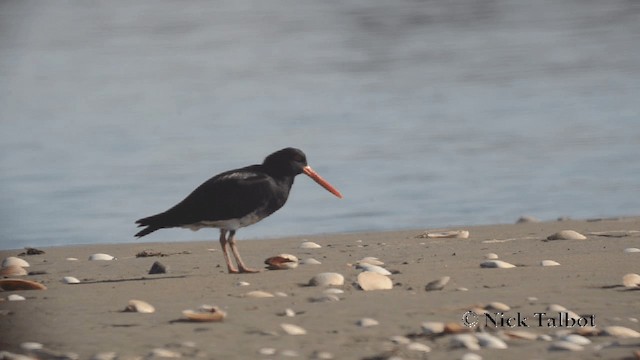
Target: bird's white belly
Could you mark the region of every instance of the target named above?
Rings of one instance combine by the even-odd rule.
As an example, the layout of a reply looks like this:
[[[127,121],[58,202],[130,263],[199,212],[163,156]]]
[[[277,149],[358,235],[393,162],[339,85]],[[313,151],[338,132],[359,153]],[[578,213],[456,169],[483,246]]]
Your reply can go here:
[[[234,230],[251,225],[262,219],[254,213],[250,214],[238,219],[234,219],[211,221],[202,221],[198,223],[190,224],[181,227],[187,228],[193,231],[196,231],[202,228],[208,227],[211,228],[218,228],[228,230]]]

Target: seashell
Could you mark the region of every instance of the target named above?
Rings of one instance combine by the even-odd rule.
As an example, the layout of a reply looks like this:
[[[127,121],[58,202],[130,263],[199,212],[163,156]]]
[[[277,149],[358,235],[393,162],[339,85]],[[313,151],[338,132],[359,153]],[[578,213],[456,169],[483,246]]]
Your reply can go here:
[[[412,342],[411,341],[409,338],[408,338],[404,336],[392,336],[389,340],[397,344],[406,345]]]
[[[369,271],[365,271],[360,273],[357,277],[357,282],[361,289],[365,291],[378,290],[387,290],[393,288],[393,284],[390,278],[381,274]]]
[[[540,220],[532,216],[528,216],[524,215],[526,216],[521,216],[516,222],[516,224],[529,223],[535,223],[540,222]]]
[[[508,331],[504,331],[504,333],[507,337],[516,339],[531,340],[536,340],[538,339],[538,335],[532,332],[527,331],[523,330],[506,330]]]
[[[313,353],[312,356],[313,359],[328,360],[334,359],[335,357],[332,353],[325,351],[317,351]]]
[[[199,322],[218,322],[223,320],[227,316],[226,312],[222,310],[215,306],[207,305],[202,305],[199,309],[195,310],[185,310],[181,313],[190,321]]]
[[[307,333],[305,329],[299,326],[293,324],[283,323],[279,325],[281,326],[281,328],[289,335],[304,335]]]
[[[274,295],[278,297],[288,297],[288,294],[287,294],[283,292],[277,291],[279,292],[275,292]]]
[[[295,350],[282,350],[280,354],[284,357],[297,357],[299,356],[299,352]]]
[[[101,352],[92,356],[91,360],[116,360],[118,357],[116,352]]]
[[[469,289],[465,287],[459,287],[455,289],[457,290],[455,291],[460,291],[464,292],[465,291],[469,291]]]
[[[553,260],[544,260],[540,262],[540,265],[544,267],[551,266],[558,266],[561,264]]]
[[[416,342],[412,342],[407,345],[407,349],[409,350],[422,352],[427,353],[431,351],[431,348],[428,346],[424,344]]]
[[[40,350],[44,348],[43,344],[35,342],[24,342],[20,344],[20,348],[23,350],[28,351]]]
[[[80,280],[74,277],[70,276],[66,276],[63,278],[63,282],[67,284],[77,284],[81,282]]]
[[[508,268],[512,268],[516,267],[515,265],[499,260],[487,260],[489,261],[482,262],[480,265],[481,268],[504,268],[502,269]]]
[[[321,262],[313,258],[309,258],[301,260],[298,262],[303,265],[318,265],[322,264]]]
[[[331,294],[323,294],[323,295],[316,297],[310,299],[311,302],[335,302],[340,301],[340,299],[337,295]]]
[[[368,271],[378,273],[387,276],[393,274],[381,266],[365,263],[361,263],[363,264],[357,264],[355,268],[360,269],[364,271]]]
[[[499,302],[492,302],[485,305],[484,309],[487,310],[501,311],[502,312],[509,311],[511,308],[507,305],[503,303]]]
[[[15,265],[11,265],[3,267],[0,270],[0,276],[4,276],[8,277],[15,276],[23,276],[28,275],[28,273],[23,267]]]
[[[267,347],[259,349],[258,353],[262,355],[268,356],[275,355],[277,351],[275,348],[268,348]]]
[[[424,335],[431,335],[440,334],[444,332],[445,330],[445,324],[442,322],[423,322],[421,325],[422,330]]]
[[[557,351],[580,351],[584,350],[584,346],[567,341],[557,341],[553,343],[552,343],[548,350]]]
[[[97,253],[95,254],[90,255],[89,260],[92,261],[105,261],[116,260],[118,259],[110,255],[102,253]]]
[[[323,291],[323,294],[332,294],[336,295],[343,294],[344,292],[344,290],[335,288],[328,288]]]
[[[480,355],[473,353],[466,353],[459,359],[462,360],[482,360],[482,358]]]
[[[640,253],[640,249],[638,248],[626,248],[622,251],[625,253]]]
[[[356,263],[361,264],[368,264],[375,265],[379,266],[384,265],[384,262],[380,261],[378,258],[374,257],[366,257],[361,259]]]
[[[133,300],[129,300],[128,305],[124,310],[126,312],[151,313],[155,313],[155,308],[150,304],[146,302],[145,301],[132,299]]]
[[[587,239],[585,236],[573,230],[563,230],[561,231],[553,234],[547,237],[547,240],[583,240]]]
[[[451,346],[455,348],[466,348],[470,350],[480,350],[479,342],[477,338],[471,334],[458,334],[451,337]]]
[[[632,329],[621,326],[609,326],[604,328],[604,334],[616,337],[621,339],[634,338],[640,338],[640,333]]]
[[[34,281],[17,279],[0,279],[0,289],[7,291],[22,290],[46,290],[47,288],[46,286],[40,283]]]
[[[445,324],[444,329],[444,333],[447,334],[456,334],[469,332],[472,330],[468,327],[464,326],[457,322],[450,322]]]
[[[546,334],[541,334],[538,336],[538,340],[545,341],[549,342],[553,340],[553,339],[550,335]]]
[[[295,317],[296,314],[295,311],[289,308],[288,308],[281,312],[277,315],[291,317]]]
[[[495,260],[499,258],[497,254],[493,253],[488,253],[484,255],[484,258],[488,260]]]
[[[275,270],[292,269],[297,267],[299,263],[298,259],[296,256],[289,254],[280,254],[266,259],[264,263],[269,266],[266,267],[271,270]]]
[[[152,358],[178,358],[182,357],[181,353],[166,349],[160,348],[155,348],[149,353],[149,357]]]
[[[23,301],[27,299],[23,296],[16,294],[12,294],[7,297],[8,301]]]
[[[249,282],[243,281],[239,281],[234,285],[239,286],[249,286],[250,284]]]
[[[565,341],[580,345],[587,345],[592,343],[591,340],[581,335],[575,334],[570,334],[568,335],[563,337],[562,340]]]
[[[338,273],[328,272],[324,272],[326,273],[321,273],[314,276],[309,282],[309,286],[340,286],[344,284],[344,276]]]
[[[460,238],[465,239],[469,238],[470,233],[466,230],[456,230],[454,231],[437,232],[433,233],[426,233],[421,237],[430,238]]]
[[[78,261],[78,259],[73,257],[69,257],[64,260],[71,261]]]
[[[370,327],[379,325],[379,323],[377,320],[370,318],[363,318],[357,321],[357,325],[361,327]]]
[[[486,333],[476,333],[476,337],[478,340],[480,346],[484,348],[497,349],[507,349],[508,347],[506,343],[502,340],[493,335]]]
[[[427,291],[435,291],[442,290],[450,280],[450,276],[445,276],[437,280],[429,282],[425,287],[426,292]]]
[[[308,241],[304,241],[306,242],[301,243],[299,247],[302,249],[314,249],[321,248],[322,246],[314,242]]]
[[[567,311],[567,308],[561,305],[557,304],[551,304],[547,306],[547,311],[559,312],[563,312]]]
[[[640,287],[640,275],[632,273],[630,273],[623,276],[623,285],[628,288],[635,288]]]
[[[26,261],[20,258],[16,257],[6,257],[2,262],[1,267],[17,266],[22,267],[30,267],[29,263]]]
[[[274,294],[265,291],[257,290],[253,290],[255,291],[251,291],[244,294],[244,297],[259,298],[269,298],[274,297]]]

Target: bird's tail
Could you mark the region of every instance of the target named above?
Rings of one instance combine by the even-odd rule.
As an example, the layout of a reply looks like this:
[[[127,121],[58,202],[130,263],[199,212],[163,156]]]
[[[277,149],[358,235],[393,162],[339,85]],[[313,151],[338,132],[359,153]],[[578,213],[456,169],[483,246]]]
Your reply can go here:
[[[135,222],[140,227],[146,227],[135,234],[135,238],[136,237],[140,238],[162,228],[168,227],[161,225],[163,221],[162,214],[159,214],[140,219]]]

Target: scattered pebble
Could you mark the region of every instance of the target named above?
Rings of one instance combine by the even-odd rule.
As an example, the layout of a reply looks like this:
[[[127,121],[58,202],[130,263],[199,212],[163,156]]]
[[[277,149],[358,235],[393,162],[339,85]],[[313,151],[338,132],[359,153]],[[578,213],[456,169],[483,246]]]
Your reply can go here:
[[[336,295],[343,294],[344,292],[344,290],[335,288],[328,288],[324,290],[323,289],[323,294],[332,294]]]
[[[322,246],[314,242],[308,241],[306,241],[300,244],[300,248],[305,249],[314,249],[321,248]]]
[[[78,279],[74,277],[70,276],[66,276],[63,278],[63,282],[66,284],[77,284],[82,282]]]
[[[630,273],[625,275],[624,274],[622,281],[624,286],[628,288],[635,288],[640,287],[640,275],[634,273]]]
[[[20,348],[23,350],[28,351],[40,350],[44,348],[43,344],[35,342],[24,342],[20,344]]]
[[[95,254],[90,255],[89,260],[92,261],[105,261],[116,260],[118,259],[110,255],[102,253],[97,253]]]
[[[171,350],[160,348],[156,348],[151,351],[149,355],[150,357],[167,358],[179,358],[183,356],[178,352],[173,351]]]
[[[340,301],[340,299],[337,295],[331,294],[323,294],[323,295],[311,298],[310,301],[313,302],[335,302]]]
[[[497,260],[499,258],[497,254],[493,253],[488,253],[484,255],[484,258],[488,260]]]
[[[288,294],[285,293],[280,291],[276,291],[278,292],[274,292],[274,295],[277,297],[288,297]]]
[[[604,328],[604,334],[616,337],[621,339],[634,338],[640,338],[640,333],[632,329],[621,326],[609,326]]]
[[[319,261],[313,258],[309,258],[301,260],[298,262],[303,265],[319,265],[323,264]]]
[[[281,328],[289,335],[304,335],[307,333],[305,329],[299,326],[293,324],[283,323],[279,325],[281,326]]]
[[[426,292],[427,291],[438,291],[443,289],[450,280],[450,276],[444,276],[437,280],[432,281],[428,283],[425,287]]]
[[[457,290],[455,291],[463,291],[461,292],[469,291],[469,289],[465,287],[459,287],[455,289]]]
[[[407,349],[413,351],[417,351],[427,353],[431,351],[431,348],[428,346],[424,344],[416,342],[412,342],[407,345]]]
[[[421,325],[422,330],[423,334],[427,335],[431,335],[443,333],[445,329],[445,324],[442,322],[423,322]]]
[[[526,216],[521,216],[516,222],[516,224],[529,223],[535,223],[540,222],[540,220],[532,216],[530,216],[524,215]]]
[[[553,266],[558,266],[561,264],[553,260],[542,260],[540,263],[540,265],[544,267]]]
[[[561,340],[584,346],[592,343],[590,339],[581,335],[575,334],[570,334],[561,338]]]
[[[499,260],[487,260],[489,261],[482,262],[480,265],[481,268],[503,268],[503,269],[516,267],[516,266],[507,262]]]
[[[78,258],[70,257],[69,257],[64,260],[68,261],[78,261]]]
[[[295,311],[289,308],[288,308],[281,312],[277,315],[291,317],[295,317],[296,314]]]
[[[275,355],[277,351],[275,348],[270,348],[267,347],[259,349],[258,353],[262,355],[268,356]]]
[[[10,265],[8,266],[2,267],[0,270],[0,276],[12,277],[15,276],[24,276],[28,275],[28,271],[22,267],[17,265]]]
[[[18,266],[23,268],[26,267],[30,267],[29,263],[23,259],[16,257],[11,256],[13,257],[8,257],[3,260],[1,266],[1,267]]]
[[[451,346],[457,348],[462,347],[471,350],[480,350],[479,342],[477,338],[471,334],[458,334],[451,337]]]
[[[378,273],[367,271],[365,271],[360,273],[357,277],[357,282],[360,288],[365,291],[380,290],[385,290],[392,289],[393,285],[392,280],[388,277]]]
[[[344,276],[338,273],[328,272],[324,272],[326,273],[321,273],[314,276],[309,282],[309,286],[342,286],[344,283]]]
[[[368,271],[378,273],[387,276],[392,274],[391,272],[384,268],[380,266],[367,263],[361,263],[356,265],[356,268],[364,271]]]
[[[150,304],[144,301],[140,300],[132,299],[133,300],[129,300],[128,305],[124,310],[126,312],[151,313],[155,313],[155,308]]]
[[[521,330],[508,330],[503,333],[510,338],[528,340],[534,340],[538,339],[538,335],[535,333],[529,331]]]
[[[250,284],[249,282],[243,281],[239,281],[234,285],[239,286],[249,286]]]
[[[274,294],[265,291],[259,290],[253,290],[255,291],[251,291],[244,294],[244,297],[259,298],[269,298],[274,297]]]
[[[477,333],[475,335],[478,340],[479,345],[484,348],[495,349],[507,349],[508,347],[506,343],[502,340],[493,335],[486,333]]]
[[[267,266],[268,269],[273,270],[281,270],[292,269],[298,267],[299,261],[297,257],[291,254],[280,254],[275,256],[267,258],[264,262]]]
[[[23,301],[27,299],[23,296],[16,294],[12,294],[7,297],[8,301]]]
[[[203,305],[196,310],[184,310],[182,313],[188,320],[196,322],[218,322],[224,320],[227,314],[216,306],[207,305]]]
[[[547,240],[583,240],[588,239],[583,235],[573,230],[563,230],[561,231],[553,234],[547,237]]]
[[[376,320],[372,318],[363,318],[357,321],[357,325],[361,327],[370,327],[379,325],[379,322]]]
[[[168,273],[168,267],[158,261],[155,261],[149,271],[148,274],[161,274]]]
[[[398,335],[396,336],[392,336],[389,340],[397,344],[406,345],[412,342],[411,341],[408,337]]]
[[[580,351],[585,350],[583,346],[572,342],[566,341],[556,341],[550,345],[549,350],[556,351]]]
[[[431,232],[426,232],[419,236],[421,238],[458,238],[465,239],[469,238],[470,233],[466,230],[456,230],[452,231],[436,232],[429,233]]]
[[[625,253],[640,253],[640,249],[638,248],[626,248],[622,251]]]

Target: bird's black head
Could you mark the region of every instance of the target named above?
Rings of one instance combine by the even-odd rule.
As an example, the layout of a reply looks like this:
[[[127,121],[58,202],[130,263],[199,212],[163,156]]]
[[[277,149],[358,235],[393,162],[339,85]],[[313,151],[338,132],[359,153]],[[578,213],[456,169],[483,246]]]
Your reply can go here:
[[[303,170],[307,165],[306,155],[301,150],[294,148],[285,148],[271,154],[265,158],[263,165],[267,170],[269,172],[275,175],[288,176],[295,176],[303,172]]]

